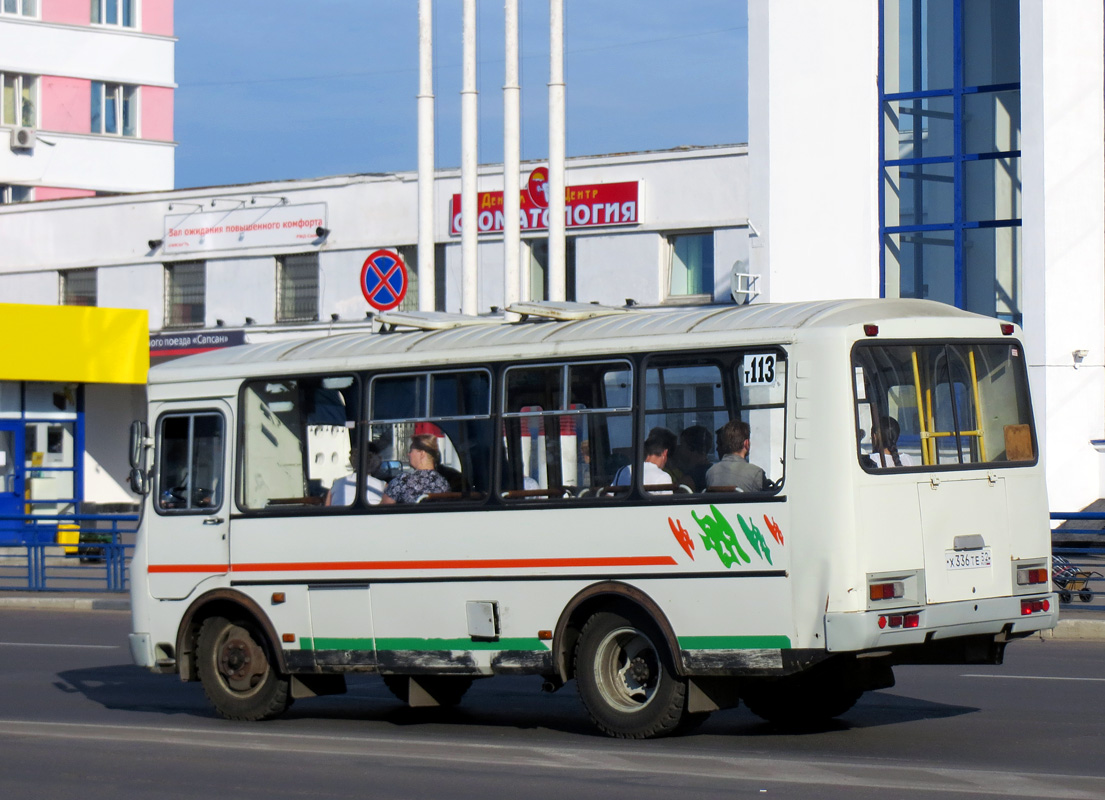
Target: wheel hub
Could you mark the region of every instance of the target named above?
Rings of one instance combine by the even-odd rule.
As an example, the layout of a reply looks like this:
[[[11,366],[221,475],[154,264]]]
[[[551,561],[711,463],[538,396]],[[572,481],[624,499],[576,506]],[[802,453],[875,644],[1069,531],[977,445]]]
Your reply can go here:
[[[261,682],[268,669],[268,663],[263,650],[245,629],[235,626],[228,631],[227,636],[218,651],[218,668],[229,687],[237,691],[247,691]]]

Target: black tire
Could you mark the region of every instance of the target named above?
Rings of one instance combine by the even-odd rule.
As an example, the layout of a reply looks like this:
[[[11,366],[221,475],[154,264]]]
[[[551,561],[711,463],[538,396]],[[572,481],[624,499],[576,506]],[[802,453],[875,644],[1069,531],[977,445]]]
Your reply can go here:
[[[1060,603],[1070,603],[1072,599],[1072,594],[1068,591],[1059,591],[1059,597]]]
[[[263,720],[278,716],[292,704],[289,679],[276,670],[266,638],[255,623],[248,619],[229,620],[222,617],[210,617],[202,623],[197,644],[197,666],[200,679],[207,697],[222,717],[234,720]]]
[[[642,612],[627,610],[623,612],[604,611],[594,614],[583,627],[576,648],[574,670],[580,697],[596,726],[605,733],[616,738],[644,739],[669,735],[679,730],[685,716],[687,684],[674,670],[671,656],[656,625]]]
[[[781,678],[747,678],[742,683],[741,698],[753,713],[765,720],[787,729],[802,729],[820,726],[850,710],[864,693],[863,687],[857,683],[849,672],[849,665],[854,665],[853,661],[842,659],[823,663],[803,672]]]
[[[450,676],[428,675],[426,676],[417,676],[416,680],[437,700],[440,706],[445,707],[458,705],[473,682],[473,678],[465,676]],[[409,702],[409,675],[392,675],[382,675],[383,683],[395,697],[405,703]]]
[[[1090,603],[1093,599],[1093,592],[1086,591],[1079,593],[1079,598],[1082,602],[1086,603]]]

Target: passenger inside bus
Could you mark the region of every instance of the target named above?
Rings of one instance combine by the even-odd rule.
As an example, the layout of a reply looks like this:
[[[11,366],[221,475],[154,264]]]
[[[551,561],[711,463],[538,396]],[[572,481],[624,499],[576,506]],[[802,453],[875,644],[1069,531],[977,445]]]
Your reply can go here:
[[[721,460],[708,469],[706,476],[706,484],[708,489],[715,491],[759,492],[771,488],[763,469],[748,462],[750,447],[750,429],[749,424],[739,419],[730,421],[717,430],[717,451]]]
[[[336,479],[327,494],[325,502],[326,506],[348,506],[354,504],[359,453],[356,443],[352,443],[350,454],[350,472],[343,477]],[[366,502],[370,505],[376,505],[381,502],[386,485],[384,481],[374,476],[382,465],[382,460],[376,445],[370,442],[368,445],[365,466],[364,493]]]
[[[712,464],[710,456],[714,448],[713,435],[705,425],[692,425],[679,432],[678,441],[673,457],[669,461],[667,468],[677,483],[681,483],[696,491],[702,491],[707,487],[706,474]]]
[[[399,476],[387,484],[381,502],[385,504],[406,503],[415,503],[422,495],[450,492],[450,484],[436,469],[440,461],[440,454],[435,435],[429,434],[416,434],[410,439],[409,460],[413,471]]]
[[[669,459],[669,454],[675,450],[677,439],[674,433],[662,427],[656,427],[650,431],[644,443],[645,458],[642,467],[642,475],[645,488],[656,487],[655,494],[671,494],[672,477],[665,469]],[[613,486],[629,486],[632,482],[632,465],[625,465],[614,476]]]
[[[868,455],[869,462],[868,466],[879,468],[908,467],[916,465],[913,459],[908,453],[899,453],[898,448],[898,440],[900,433],[900,425],[894,417],[881,417],[873,427],[871,435],[872,447],[872,453]]]

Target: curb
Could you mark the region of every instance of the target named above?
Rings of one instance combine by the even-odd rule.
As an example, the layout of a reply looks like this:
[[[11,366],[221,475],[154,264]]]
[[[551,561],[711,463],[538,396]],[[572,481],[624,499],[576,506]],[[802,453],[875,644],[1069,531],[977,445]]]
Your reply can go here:
[[[57,610],[62,611],[72,610],[89,611],[130,611],[130,598],[51,597],[22,597],[0,597],[0,608],[13,609]]]
[[[1105,640],[1105,619],[1060,619],[1056,628],[1049,631],[1041,631],[1039,636],[1043,639],[1068,640]]]

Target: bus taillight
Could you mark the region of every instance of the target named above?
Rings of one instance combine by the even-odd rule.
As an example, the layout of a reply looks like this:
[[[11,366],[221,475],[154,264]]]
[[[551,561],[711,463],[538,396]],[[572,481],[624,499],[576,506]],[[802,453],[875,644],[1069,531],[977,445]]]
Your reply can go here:
[[[1017,584],[1021,586],[1028,585],[1044,584],[1048,581],[1046,568],[1018,568],[1017,573]]]
[[[917,611],[913,613],[879,616],[878,625],[880,629],[891,628],[919,628],[920,615]]]
[[[1049,610],[1050,606],[1049,600],[1045,599],[1037,599],[1033,600],[1021,600],[1021,612],[1022,616],[1030,615],[1036,613],[1045,612]]]
[[[869,585],[869,596],[872,601],[886,600],[900,598],[904,596],[904,583],[900,581],[877,583]]]

